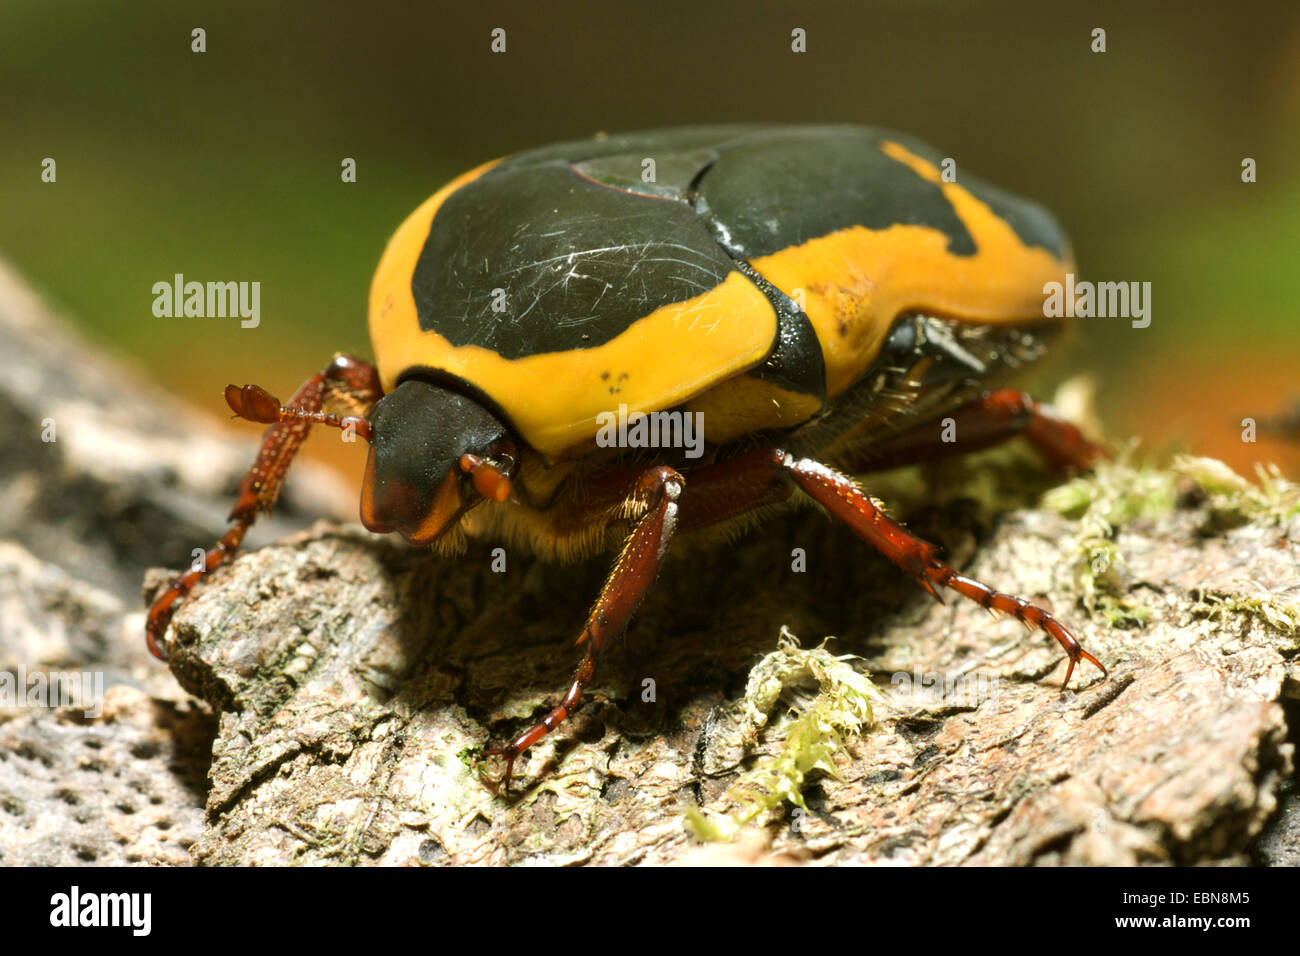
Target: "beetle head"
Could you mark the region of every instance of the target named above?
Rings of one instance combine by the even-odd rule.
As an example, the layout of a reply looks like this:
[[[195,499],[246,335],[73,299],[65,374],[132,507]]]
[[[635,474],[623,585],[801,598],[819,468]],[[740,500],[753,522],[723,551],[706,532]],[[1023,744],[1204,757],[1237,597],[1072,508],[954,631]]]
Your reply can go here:
[[[452,390],[418,379],[407,379],[378,401],[369,415],[373,433],[361,497],[361,519],[366,529],[381,533],[397,531],[411,544],[421,546],[433,543],[456,526],[464,512],[485,500],[504,501],[508,496],[518,454],[505,426],[480,404]]]

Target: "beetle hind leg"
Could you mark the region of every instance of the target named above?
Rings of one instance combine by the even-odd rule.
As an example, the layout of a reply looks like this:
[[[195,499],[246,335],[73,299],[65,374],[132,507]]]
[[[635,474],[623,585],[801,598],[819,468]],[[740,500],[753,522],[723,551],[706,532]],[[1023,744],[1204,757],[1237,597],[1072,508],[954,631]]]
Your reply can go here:
[[[258,456],[239,486],[239,497],[228,518],[232,524],[216,545],[205,553],[201,564],[180,575],[155,599],[146,616],[146,641],[151,654],[162,661],[168,659],[162,640],[176,608],[206,576],[231,559],[260,512],[269,512],[278,498],[286,473],[313,424],[344,424],[351,420],[365,438],[368,425],[363,419],[343,419],[321,412],[325,404],[335,404],[353,413],[365,413],[383,393],[374,367],[356,358],[339,353],[327,368],[310,379],[299,388],[286,408],[280,408],[278,402],[257,386],[227,387],[227,401],[238,416],[273,424],[265,433]]]
[[[855,473],[882,470],[982,450],[1023,434],[1050,465],[1059,470],[1086,469],[1108,455],[1106,450],[1086,437],[1079,428],[1061,417],[1053,408],[1016,389],[1003,389],[989,392],[949,413],[957,441],[942,441],[938,423],[929,421],[864,447],[845,463],[847,470]]]

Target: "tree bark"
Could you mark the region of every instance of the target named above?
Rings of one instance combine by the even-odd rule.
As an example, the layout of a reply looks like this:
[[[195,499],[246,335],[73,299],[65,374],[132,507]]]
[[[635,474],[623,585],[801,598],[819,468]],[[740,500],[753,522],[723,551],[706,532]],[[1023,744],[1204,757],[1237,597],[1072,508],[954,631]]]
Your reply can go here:
[[[822,776],[807,787],[805,810],[767,824],[772,851],[832,863],[981,864],[1246,862],[1291,766],[1282,694],[1294,692],[1295,637],[1256,617],[1202,617],[1204,582],[1240,577],[1268,587],[1294,582],[1294,552],[1277,547],[1282,530],[1248,525],[1207,541],[1198,537],[1196,510],[1176,512],[1119,536],[1130,566],[1127,587],[1151,608],[1145,626],[1113,629],[1077,609],[1061,551],[1074,530],[1067,519],[1038,509],[1002,515],[966,565],[969,573],[1018,594],[1052,598],[1083,643],[1111,667],[1108,681],[1085,670],[1080,685],[1062,694],[1063,659],[1054,642],[958,601],[941,608],[851,536],[815,514],[776,522],[733,549],[682,555],[669,566],[630,630],[626,648],[611,648],[584,710],[521,762],[521,792],[507,801],[482,781],[477,749],[519,732],[562,690],[577,654],[570,646],[601,576],[601,567],[555,568],[513,558],[505,574],[492,573],[486,546],[450,562],[329,525],[242,558],[179,615],[175,673],[183,685],[222,713],[203,832],[195,858],[207,863],[666,863],[688,858],[696,844],[682,823],[693,805],[726,809],[728,784],[778,749],[785,721],[779,711],[750,750],[737,751],[745,676],[785,624],[804,636],[836,632],[886,692],[875,726],[836,754],[838,777]],[[916,693],[927,674],[968,677],[943,700]],[[810,555],[807,574],[790,572],[789,549],[800,545]],[[654,680],[655,702],[643,700],[646,678]]]

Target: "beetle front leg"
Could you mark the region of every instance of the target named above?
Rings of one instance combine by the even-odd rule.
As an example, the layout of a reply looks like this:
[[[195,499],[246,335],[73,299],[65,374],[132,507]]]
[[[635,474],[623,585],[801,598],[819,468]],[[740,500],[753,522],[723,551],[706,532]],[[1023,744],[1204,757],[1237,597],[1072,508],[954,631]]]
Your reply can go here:
[[[168,660],[162,640],[179,601],[184,600],[203,578],[232,558],[259,513],[270,511],[278,498],[286,473],[313,424],[336,424],[342,421],[320,413],[325,402],[336,402],[350,411],[364,414],[382,395],[377,371],[369,363],[338,353],[327,368],[304,383],[283,410],[266,392],[254,386],[227,387],[227,401],[238,415],[257,421],[275,422],[265,433],[256,461],[239,486],[239,497],[228,518],[232,525],[213,548],[205,553],[203,565],[185,572],[155,599],[146,617],[146,639],[149,650],[158,660]],[[273,402],[274,408],[262,407]]]
[[[657,576],[677,525],[678,503],[684,484],[684,478],[669,466],[656,466],[642,475],[627,503],[629,510],[642,515],[624,545],[576,643],[587,648],[569,689],[559,704],[536,725],[502,748],[487,750],[484,755],[505,757],[506,767],[501,781],[503,792],[508,792],[515,761],[524,752],[576,711],[586,688],[593,678],[598,657],[607,639],[621,633]]]
[[[796,457],[778,449],[772,449],[771,462],[788,473],[800,488],[900,567],[914,576],[930,594],[943,603],[937,588],[949,588],[990,610],[1013,615],[1029,629],[1038,628],[1053,637],[1065,651],[1069,662],[1063,686],[1067,686],[1077,663],[1085,659],[1106,674],[1106,668],[1082,647],[1070,632],[1048,612],[1019,597],[995,591],[982,583],[959,573],[937,558],[939,548],[911,534],[887,516],[881,507],[849,477],[813,460]]]

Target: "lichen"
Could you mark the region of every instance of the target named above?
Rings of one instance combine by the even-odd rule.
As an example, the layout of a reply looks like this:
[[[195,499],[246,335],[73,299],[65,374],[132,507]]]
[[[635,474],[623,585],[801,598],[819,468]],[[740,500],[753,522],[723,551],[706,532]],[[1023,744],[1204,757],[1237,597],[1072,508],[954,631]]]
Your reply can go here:
[[[871,681],[852,666],[855,655],[834,656],[825,647],[826,642],[813,649],[803,649],[795,636],[783,626],[777,650],[765,656],[751,669],[743,702],[740,738],[748,746],[755,745],[782,695],[813,679],[819,687],[813,696],[796,694],[777,754],[761,762],[726,792],[727,801],[737,808],[729,814],[702,808],[687,811],[686,827],[701,841],[729,841],[747,824],[764,821],[786,802],[805,809],[803,791],[810,775],[818,771],[838,778],[835,759],[850,739],[872,725],[873,705],[882,699]]]

